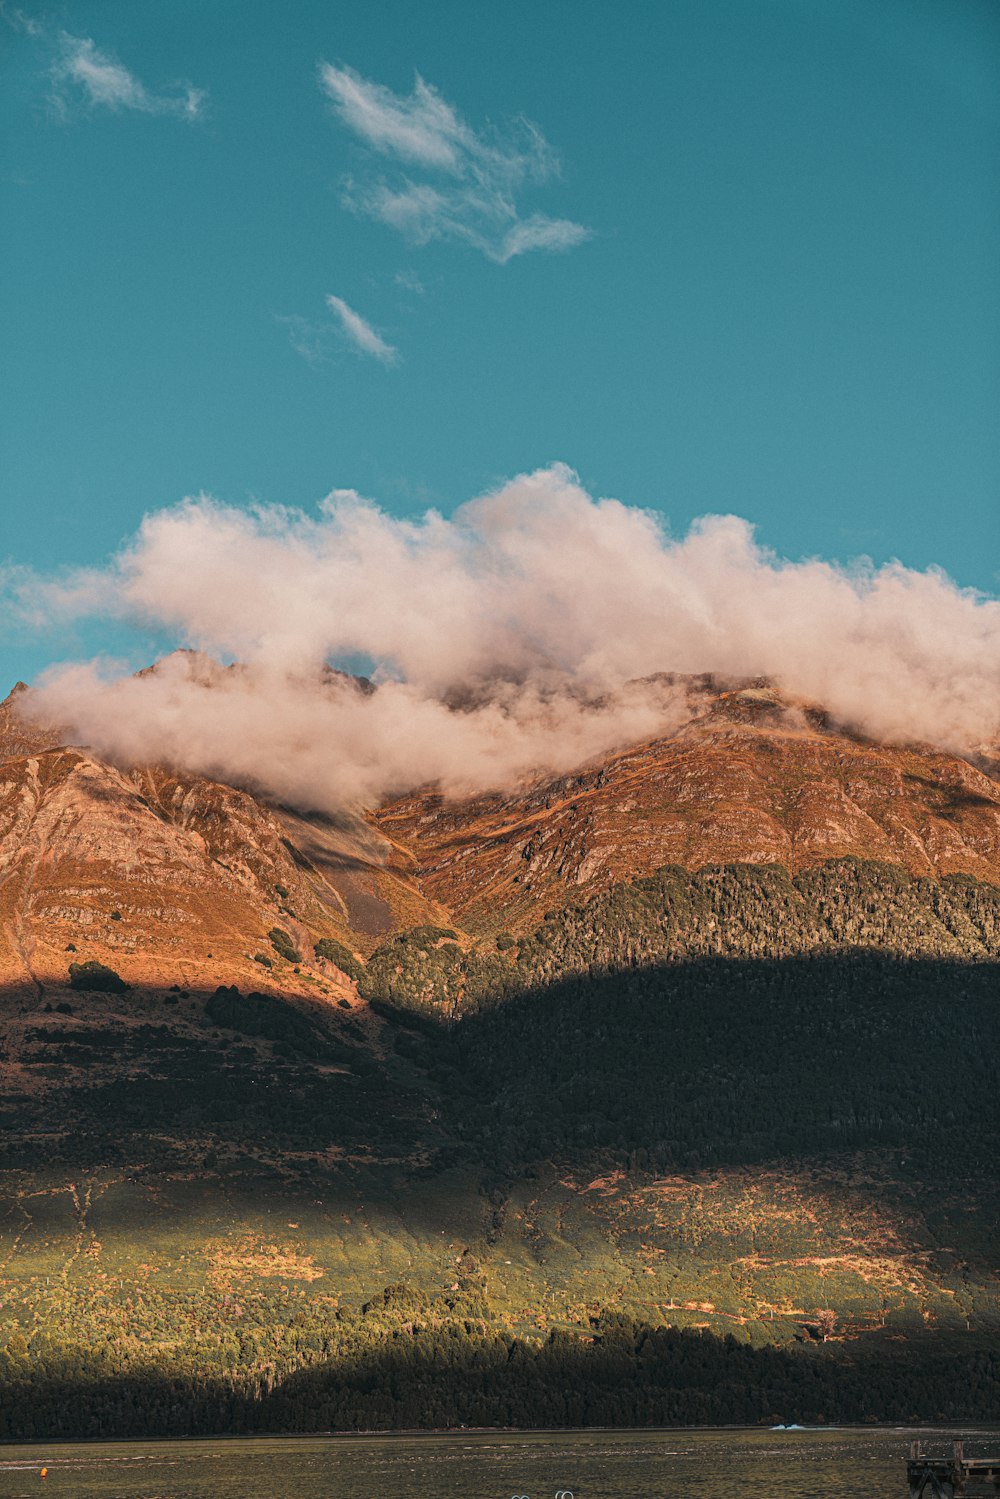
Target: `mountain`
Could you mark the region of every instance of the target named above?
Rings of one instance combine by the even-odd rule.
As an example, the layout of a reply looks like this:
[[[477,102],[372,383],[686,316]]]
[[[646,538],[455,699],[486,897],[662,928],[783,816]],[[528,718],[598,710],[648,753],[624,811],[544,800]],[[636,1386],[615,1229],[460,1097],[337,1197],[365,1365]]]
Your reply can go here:
[[[257,793],[159,766],[115,766],[26,719],[22,686],[0,708],[0,1012],[2,1019],[0,1230],[0,1434],[12,1437],[411,1424],[988,1417],[999,1393],[997,972],[1000,953],[1000,773],[997,759],[870,742],[763,682],[728,684],[690,679],[687,720],[668,735],[508,792],[446,801],[432,787],[339,819],[272,805]]]
[[[995,760],[976,766],[961,758],[923,748],[882,745],[830,728],[821,709],[783,701],[773,689],[760,685],[725,691],[701,680],[692,687],[690,721],[667,737],[627,748],[577,775],[542,780],[527,791],[448,805],[426,793],[406,798],[378,810],[375,824],[410,852],[423,889],[444,903],[477,934],[495,931],[499,921],[519,931],[535,923],[540,906],[561,905],[672,863],[692,869],[729,862],[777,863],[795,872],[841,856],[886,861],[925,877],[959,874],[1000,883],[1000,784]]]

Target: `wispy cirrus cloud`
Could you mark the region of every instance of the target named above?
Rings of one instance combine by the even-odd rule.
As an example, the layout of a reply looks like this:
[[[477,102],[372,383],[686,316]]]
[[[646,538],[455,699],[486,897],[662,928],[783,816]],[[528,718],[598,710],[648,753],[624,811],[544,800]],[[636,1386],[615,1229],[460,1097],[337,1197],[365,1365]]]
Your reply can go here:
[[[327,306],[339,320],[342,331],[348,341],[358,352],[375,358],[386,364],[394,363],[398,357],[398,350],[384,340],[375,328],[338,296],[328,295],[326,299]]]
[[[325,363],[329,357],[333,330],[329,325],[321,324],[296,314],[276,315],[275,321],[287,330],[290,345],[309,365],[319,365]]]
[[[350,69],[323,63],[319,80],[339,119],[373,154],[396,162],[400,170],[391,181],[373,171],[365,181],[348,181],[344,199],[349,208],[385,223],[420,245],[440,238],[465,242],[501,265],[531,249],[566,250],[588,238],[591,232],[580,223],[535,212],[524,216],[518,200],[525,191],[549,181],[559,173],[558,157],[537,127],[522,118],[511,123],[506,132],[473,130],[437,91],[417,76],[412,95],[402,96]]]
[[[155,93],[150,91],[135,74],[108,53],[100,50],[92,39],[61,32],[58,39],[56,55],[50,71],[53,101],[60,112],[67,113],[73,100],[95,108],[100,107],[116,111],[127,109],[150,114],[174,116],[191,122],[203,114],[207,93],[186,83],[176,93]]]
[[[43,35],[45,29],[42,23],[19,8],[7,5],[4,0],[0,0],[0,18],[12,29],[33,38],[37,38]]]
[[[415,295],[424,295],[426,288],[417,275],[409,270],[400,270],[393,277],[394,284]]]
[[[475,152],[478,143],[473,133],[440,95],[417,75],[413,94],[408,98],[397,95],[383,85],[367,80],[350,68],[323,64],[321,68],[321,83],[345,123],[377,150],[426,166],[442,168],[453,173],[460,173],[463,155]]]
[[[374,327],[342,298],[331,294],[326,297],[326,304],[333,317],[333,321],[321,322],[297,315],[280,316],[276,320],[288,330],[289,343],[309,364],[319,365],[327,362],[336,343],[345,341],[353,352],[374,358],[387,365],[394,364],[399,358],[398,350],[386,341]]]

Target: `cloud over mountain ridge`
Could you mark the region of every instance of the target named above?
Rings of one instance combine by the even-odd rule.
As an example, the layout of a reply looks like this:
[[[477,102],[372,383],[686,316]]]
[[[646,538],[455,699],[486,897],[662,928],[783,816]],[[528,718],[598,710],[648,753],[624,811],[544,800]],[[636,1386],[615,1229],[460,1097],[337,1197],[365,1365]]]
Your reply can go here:
[[[522,476],[458,508],[452,517],[394,518],[352,491],[334,491],[312,516],[281,506],[242,510],[201,497],[147,517],[135,539],[104,569],[20,582],[20,607],[53,617],[112,614],[153,625],[196,652],[241,664],[207,679],[196,658],[179,655],[139,678],[94,662],[50,669],[31,698],[35,709],[113,758],[165,761],[220,778],[242,781],[299,805],[330,809],[436,781],[454,793],[512,784],[535,771],[564,771],[610,749],[675,728],[684,716],[684,690],[656,675],[708,672],[733,680],[765,675],[793,698],[821,703],[839,722],[886,740],[918,740],[969,754],[995,736],[1000,718],[1000,602],[957,587],[940,571],[781,560],[755,543],[751,526],[734,516],[704,517],[682,539],[670,539],[653,513],[588,495],[569,469],[559,465]],[[323,669],[361,659],[370,662],[378,691],[367,695]]]

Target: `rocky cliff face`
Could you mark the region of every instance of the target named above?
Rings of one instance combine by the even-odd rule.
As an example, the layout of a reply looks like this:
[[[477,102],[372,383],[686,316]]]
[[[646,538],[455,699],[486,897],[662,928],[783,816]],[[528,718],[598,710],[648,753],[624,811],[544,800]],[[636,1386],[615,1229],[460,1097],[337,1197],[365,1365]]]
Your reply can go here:
[[[926,747],[878,745],[827,726],[821,712],[783,703],[771,689],[706,690],[697,695],[691,720],[676,733],[623,751],[575,775],[540,781],[524,791],[448,804],[429,792],[404,798],[378,810],[375,824],[409,850],[420,886],[474,932],[533,927],[543,910],[580,900],[623,880],[645,875],[669,863],[694,869],[733,861],[781,864],[793,872],[844,856],[901,864],[912,873],[934,877],[959,873],[1000,884],[1000,783],[989,764],[979,765]]]
[[[341,937],[366,949],[381,932],[440,916],[407,879],[388,840],[359,820],[310,818],[267,806],[249,792],[156,767],[118,768],[59,741],[58,730],[31,729],[16,712],[17,693],[0,706],[0,987],[42,990],[67,984],[69,962],[91,960],[109,964],[132,986],[201,988],[234,983],[291,992],[341,993],[343,975],[314,957],[314,942],[324,936]],[[277,928],[286,932],[301,964],[277,953],[267,933]]]

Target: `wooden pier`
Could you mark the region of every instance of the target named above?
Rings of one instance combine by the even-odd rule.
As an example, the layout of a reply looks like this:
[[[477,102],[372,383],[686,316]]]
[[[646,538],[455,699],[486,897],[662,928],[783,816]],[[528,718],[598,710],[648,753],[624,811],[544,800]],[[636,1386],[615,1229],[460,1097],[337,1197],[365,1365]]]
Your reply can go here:
[[[1000,1458],[965,1457],[963,1442],[954,1442],[951,1455],[933,1455],[926,1453],[922,1441],[913,1441],[911,1446],[907,1469],[909,1485],[909,1499],[953,1499],[958,1496],[1000,1495]]]

